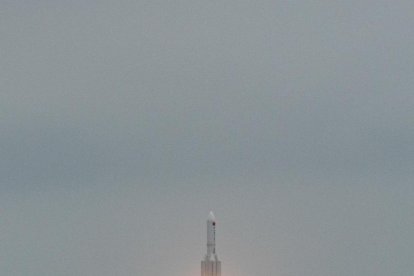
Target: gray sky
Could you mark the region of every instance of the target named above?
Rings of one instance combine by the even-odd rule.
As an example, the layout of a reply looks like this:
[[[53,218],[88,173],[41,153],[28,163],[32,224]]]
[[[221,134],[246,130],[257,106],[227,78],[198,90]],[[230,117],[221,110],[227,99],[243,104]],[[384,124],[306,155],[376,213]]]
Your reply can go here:
[[[412,276],[414,271],[414,46],[414,1],[156,1],[47,1],[2,0],[0,8],[0,275],[98,275],[199,276],[200,261],[205,251],[205,219],[212,208],[218,220],[218,253],[223,263],[223,276],[271,275],[280,276]]]

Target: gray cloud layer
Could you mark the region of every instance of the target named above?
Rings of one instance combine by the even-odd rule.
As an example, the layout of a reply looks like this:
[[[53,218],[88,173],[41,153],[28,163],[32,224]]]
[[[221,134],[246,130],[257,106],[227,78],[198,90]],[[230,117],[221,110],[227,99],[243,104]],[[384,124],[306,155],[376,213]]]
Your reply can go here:
[[[414,268],[413,220],[414,114],[414,31],[413,4],[409,1],[282,1],[184,1],[86,1],[3,1],[0,5],[0,208],[3,245],[0,249],[1,275],[197,275],[204,248],[204,218],[213,207],[219,219],[219,255],[223,260],[224,276],[263,275],[411,275]]]

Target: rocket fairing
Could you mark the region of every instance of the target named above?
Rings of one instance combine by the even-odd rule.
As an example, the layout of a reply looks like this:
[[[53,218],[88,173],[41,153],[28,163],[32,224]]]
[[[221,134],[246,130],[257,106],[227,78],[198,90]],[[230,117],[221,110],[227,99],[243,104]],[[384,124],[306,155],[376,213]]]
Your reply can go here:
[[[221,263],[218,259],[216,252],[216,220],[213,212],[210,212],[207,221],[207,252],[204,259],[201,263],[201,276],[221,276]]]

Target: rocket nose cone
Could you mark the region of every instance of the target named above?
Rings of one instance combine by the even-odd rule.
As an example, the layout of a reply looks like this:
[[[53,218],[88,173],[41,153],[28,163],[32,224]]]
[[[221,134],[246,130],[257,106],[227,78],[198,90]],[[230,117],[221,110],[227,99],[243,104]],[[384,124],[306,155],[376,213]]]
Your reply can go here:
[[[214,221],[213,222],[216,220],[213,212],[211,210],[208,217],[209,222],[210,221]]]

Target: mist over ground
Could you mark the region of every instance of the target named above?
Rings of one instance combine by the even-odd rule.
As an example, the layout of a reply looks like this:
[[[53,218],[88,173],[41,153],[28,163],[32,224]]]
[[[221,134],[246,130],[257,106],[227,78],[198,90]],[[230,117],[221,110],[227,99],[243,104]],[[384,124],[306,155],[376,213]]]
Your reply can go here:
[[[0,275],[103,275],[189,276],[200,275],[200,262],[205,252],[205,220],[211,209],[217,218],[217,248],[224,276],[268,275],[289,276],[410,276],[414,270],[414,182],[414,2],[410,1],[126,1],[30,1],[17,0],[0,2],[0,248]]]

